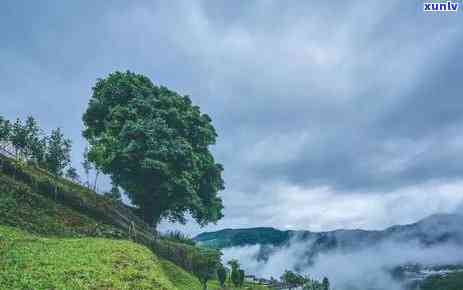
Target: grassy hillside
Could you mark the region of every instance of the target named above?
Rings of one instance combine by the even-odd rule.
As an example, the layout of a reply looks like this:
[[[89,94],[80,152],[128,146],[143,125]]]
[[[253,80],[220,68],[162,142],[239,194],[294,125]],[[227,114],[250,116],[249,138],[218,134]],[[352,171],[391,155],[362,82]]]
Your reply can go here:
[[[86,188],[59,177],[52,176],[45,171],[34,167],[20,164],[9,158],[0,155],[0,224],[14,226],[38,234],[74,237],[79,236],[109,237],[116,238],[130,238],[129,228],[135,228],[136,238],[138,242],[149,243],[153,238],[152,231],[127,207],[97,194]]]
[[[173,262],[187,270],[191,264],[189,260],[198,249],[190,246],[157,239],[151,229],[126,206],[102,196],[86,188],[62,178],[51,176],[46,172],[35,167],[18,164],[13,160],[0,155],[0,225],[6,225],[15,227],[44,236],[67,237],[98,237],[116,239],[129,239],[142,244],[156,251],[158,255]]]
[[[163,240],[156,240],[149,228],[127,207],[97,194],[86,188],[63,179],[52,176],[40,169],[20,164],[9,158],[0,155],[0,289],[157,289],[190,290],[202,289],[197,279],[186,270],[191,263],[189,259],[197,248],[192,246]],[[209,289],[220,289],[216,281],[211,281]],[[248,285],[247,289],[266,289]]]
[[[0,226],[0,285],[6,289],[186,289],[199,289],[195,278],[176,267],[172,266],[171,271],[180,272],[183,276],[188,276],[190,288],[177,288],[164,272],[161,261],[148,249],[138,244],[127,241],[96,238],[81,238],[77,239],[55,238],[40,238],[11,228]]]
[[[90,236],[99,237],[127,237],[126,232],[110,224],[99,222],[95,219],[85,215],[79,212],[54,201],[42,195],[35,193],[31,187],[8,176],[0,174],[0,224],[12,226],[20,228],[32,233],[69,237]]]
[[[158,258],[146,247],[129,241],[98,238],[47,238],[36,236],[14,228],[4,226],[0,226],[0,281],[1,289],[141,289],[198,290],[202,289],[197,279],[192,275],[171,262]],[[221,289],[216,281],[212,281],[209,286],[210,290]],[[264,287],[247,285],[245,289],[265,289]],[[224,289],[236,289],[228,286]]]

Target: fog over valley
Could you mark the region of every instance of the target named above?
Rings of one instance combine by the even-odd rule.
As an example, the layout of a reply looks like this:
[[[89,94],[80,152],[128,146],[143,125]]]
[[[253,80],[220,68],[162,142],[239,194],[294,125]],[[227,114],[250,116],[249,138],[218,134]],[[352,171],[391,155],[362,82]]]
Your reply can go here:
[[[306,256],[307,242],[293,240],[283,247],[265,249],[272,253],[265,259],[258,259],[263,247],[259,245],[227,248],[223,249],[225,262],[233,258],[238,258],[248,272],[264,278],[278,277],[286,270],[292,270],[307,274],[317,279],[321,279],[326,276],[332,281],[333,288],[341,290],[360,289],[402,290],[407,288],[403,285],[413,281],[406,280],[402,281],[394,279],[392,272],[396,266],[411,264],[419,264],[431,266],[463,264],[462,246],[448,245],[442,245],[426,248],[413,243],[386,243],[352,252],[336,251],[320,254],[309,264]]]
[[[277,238],[273,243],[264,239],[263,235],[271,236],[268,230],[251,229],[250,231],[261,231],[260,238],[253,241],[239,241],[238,234],[230,239],[228,243],[243,243],[238,246],[227,246],[222,249],[224,261],[238,258],[247,272],[268,279],[278,277],[286,270],[292,270],[309,275],[317,279],[322,279],[325,275],[329,278],[335,289],[344,290],[354,289],[365,290],[371,289],[392,290],[413,289],[426,278],[434,274],[442,274],[463,271],[463,216],[458,214],[450,215],[435,215],[411,225],[395,226],[382,231],[371,232],[358,230],[341,230],[324,233],[316,233],[299,231],[289,234],[284,242]],[[212,242],[216,244],[221,237],[219,233]],[[209,243],[201,235],[195,239]]]

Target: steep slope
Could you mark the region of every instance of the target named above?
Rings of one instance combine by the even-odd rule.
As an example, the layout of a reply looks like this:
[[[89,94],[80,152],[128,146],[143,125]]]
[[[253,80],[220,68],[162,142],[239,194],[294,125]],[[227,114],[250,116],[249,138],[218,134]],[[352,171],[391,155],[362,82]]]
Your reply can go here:
[[[158,239],[154,231],[135,215],[131,208],[100,195],[84,187],[59,177],[51,176],[47,172],[33,166],[28,166],[0,155],[0,224],[17,227],[26,231],[44,236],[69,237],[100,237],[116,239],[128,239],[144,245],[155,251],[161,257],[169,260],[189,271],[191,262],[188,258],[198,253],[198,248],[182,244],[169,242],[162,239]]]
[[[96,194],[86,188],[58,177],[52,176],[41,169],[19,163],[0,154],[0,289],[185,289],[201,289],[198,280],[192,275],[172,263],[157,257],[153,252],[154,245],[163,245],[163,241],[156,241],[152,231],[128,207]],[[177,249],[176,243],[169,243],[170,248]],[[181,283],[177,283],[175,277],[183,277]],[[190,247],[184,251],[192,251]],[[139,243],[128,241],[133,240]]]
[[[443,243],[451,243],[463,245],[463,215],[455,214],[436,214],[423,219],[415,223],[408,225],[390,227],[384,231],[384,236],[393,238],[394,240],[401,241],[417,240],[418,241],[425,246]]]
[[[97,194],[86,188],[62,178],[53,176],[42,170],[34,167],[18,163],[11,159],[0,155],[0,224],[15,226],[31,232],[46,235],[71,236],[91,236],[133,238],[142,243],[148,244],[154,239],[153,233],[147,225],[141,221],[128,207]]]
[[[1,289],[170,289],[174,290],[201,289],[195,277],[172,264],[156,257],[150,250],[143,246],[129,241],[105,239],[101,238],[81,238],[77,239],[61,238],[44,238],[29,234],[10,227],[0,226],[0,281]],[[181,283],[177,283],[176,277],[182,277]]]
[[[86,188],[62,178],[53,176],[42,170],[31,165],[25,165],[0,154],[0,289],[147,289],[198,290],[202,288],[197,278],[190,273],[191,258],[199,253],[198,247],[177,243],[157,238],[152,230],[126,206],[102,196]],[[209,289],[220,289],[216,281],[211,281]],[[263,287],[248,285],[250,289],[267,289]]]

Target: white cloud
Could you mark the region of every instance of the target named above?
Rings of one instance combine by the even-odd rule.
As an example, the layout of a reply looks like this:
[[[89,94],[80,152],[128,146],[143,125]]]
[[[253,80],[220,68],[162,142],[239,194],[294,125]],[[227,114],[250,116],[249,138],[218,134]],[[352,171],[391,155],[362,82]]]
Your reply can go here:
[[[319,231],[325,231],[339,229],[383,229],[391,225],[412,223],[430,215],[438,213],[450,213],[456,211],[459,204],[463,202],[463,180],[448,182],[433,181],[388,192],[339,192],[327,186],[310,188],[305,188],[281,182],[264,185],[254,194],[242,193],[227,194],[225,201],[227,218],[215,225],[201,229],[190,224],[186,227],[181,226],[178,228],[196,235],[201,231],[214,230],[226,227],[234,228],[267,226],[285,229]],[[164,224],[163,228],[171,228],[171,224]]]

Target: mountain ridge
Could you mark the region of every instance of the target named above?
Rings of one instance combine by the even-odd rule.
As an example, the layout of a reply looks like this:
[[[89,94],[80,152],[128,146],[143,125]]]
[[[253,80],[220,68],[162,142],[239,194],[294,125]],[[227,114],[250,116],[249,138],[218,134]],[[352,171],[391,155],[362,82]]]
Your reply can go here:
[[[288,242],[293,238],[297,238],[301,240],[315,240],[314,244],[328,246],[328,248],[336,248],[339,243],[342,248],[355,248],[382,241],[391,239],[395,241],[405,241],[416,240],[422,244],[427,245],[445,242],[451,242],[463,244],[463,215],[456,213],[441,213],[432,215],[413,223],[401,225],[394,225],[381,230],[347,229],[338,229],[330,231],[324,231],[318,232],[302,230],[281,230],[271,227],[258,227],[239,229],[225,229],[217,231],[202,233],[193,238],[196,242],[211,247],[224,248],[236,246],[256,245],[257,244],[264,245],[281,246]]]

